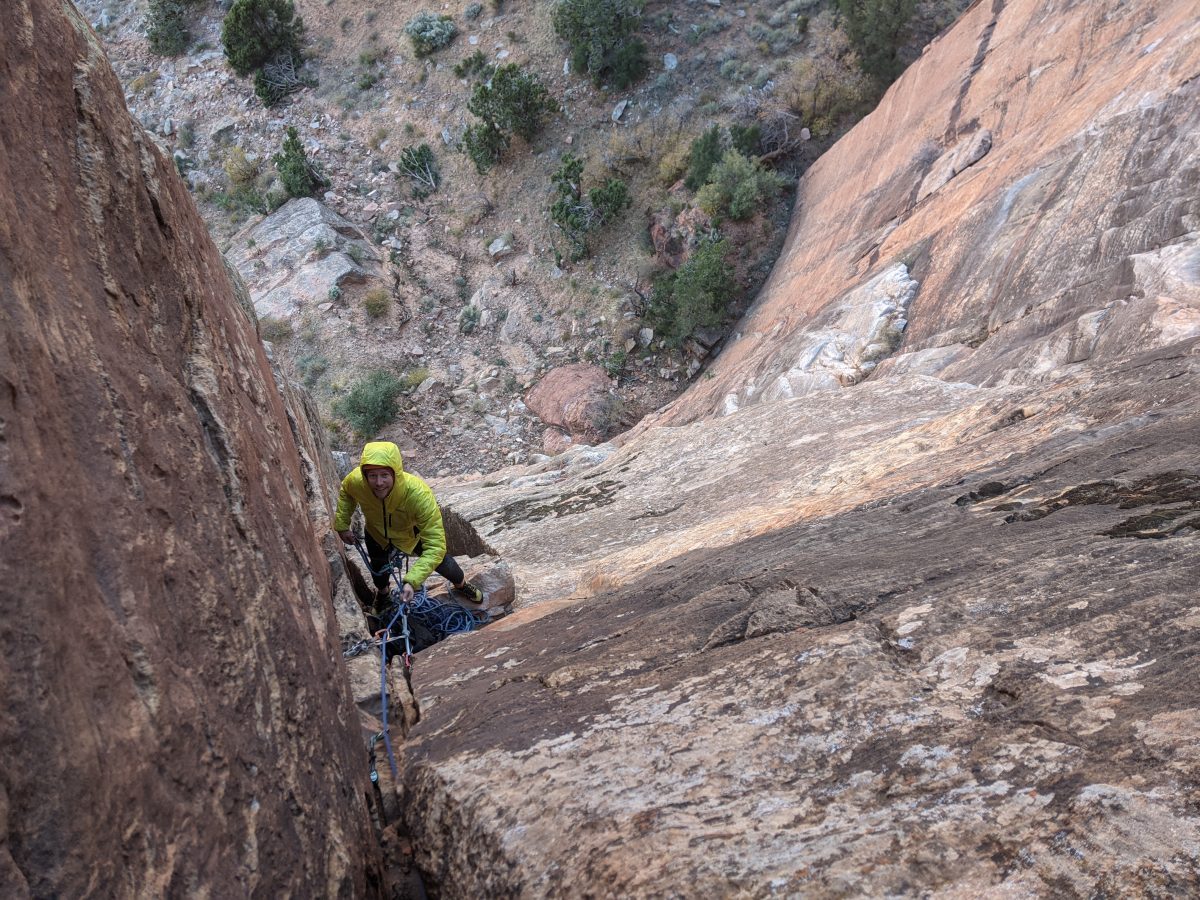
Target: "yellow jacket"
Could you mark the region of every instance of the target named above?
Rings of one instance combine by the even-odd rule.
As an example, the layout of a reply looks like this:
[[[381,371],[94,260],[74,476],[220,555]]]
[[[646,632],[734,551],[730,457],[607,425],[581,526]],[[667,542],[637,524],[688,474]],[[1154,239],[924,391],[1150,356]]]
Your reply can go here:
[[[417,590],[443,560],[446,552],[446,537],[440,510],[432,491],[422,479],[404,471],[401,454],[396,444],[389,442],[369,442],[364,447],[359,465],[341,481],[334,531],[348,530],[355,507],[362,507],[368,533],[382,547],[394,546],[410,555],[419,540],[422,544],[422,555],[413,562],[404,580]],[[388,466],[395,474],[395,484],[386,498],[380,499],[374,495],[362,472],[362,465]]]

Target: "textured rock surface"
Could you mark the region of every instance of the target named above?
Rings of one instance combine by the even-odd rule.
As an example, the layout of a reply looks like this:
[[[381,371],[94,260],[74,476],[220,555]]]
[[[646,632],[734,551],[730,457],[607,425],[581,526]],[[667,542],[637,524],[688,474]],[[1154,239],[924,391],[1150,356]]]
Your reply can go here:
[[[437,490],[515,567],[518,611],[477,635],[426,653],[414,681],[423,716],[406,743],[403,802],[420,863],[445,896],[1179,896],[1200,893],[1200,759],[1195,751],[1200,529],[1200,331],[1200,226],[1200,27],[1191,4],[980,2],[903,76],[876,111],[812,168],[798,188],[799,219],[768,290],[709,371],[680,401],[613,447]],[[876,316],[846,316],[846,298],[899,266],[917,289],[875,368],[809,391],[814,347],[870,346]],[[939,160],[950,179],[926,181]]]
[[[368,264],[375,259],[375,252],[358,229],[345,219],[312,198],[293,199],[259,222],[242,230],[233,238],[229,258],[254,295],[257,315],[295,321],[303,311],[329,301],[331,291],[347,283],[360,283],[367,280],[369,272],[355,261],[354,256]]]
[[[993,0],[977,4],[909,69],[875,111],[812,167],[798,188],[797,208],[787,246],[759,300],[702,381],[657,419],[673,425],[755,402],[762,387],[779,377],[792,363],[780,349],[803,339],[843,296],[901,262],[920,287],[909,309],[900,354],[969,349],[937,374],[946,380],[986,384],[1052,380],[1087,362],[1103,367],[1137,346],[1165,345],[1199,333],[1195,317],[1196,274],[1174,281],[1183,293],[1158,291],[1154,266],[1138,260],[1165,253],[1193,259],[1200,233],[1196,154],[1200,23],[1187,2],[1062,4]],[[982,150],[981,132],[989,132],[990,151],[921,200],[922,182],[950,160],[952,171]]]
[[[313,523],[327,516],[326,447],[313,435],[297,397],[285,404],[252,323],[175,170],[125,111],[121,90],[94,36],[69,4],[22,0],[0,9],[0,348],[0,648],[0,893],[4,896],[364,896],[379,891],[380,863],[365,804],[369,785],[330,604],[330,567]]]
[[[588,443],[597,443],[603,440],[616,422],[615,408],[617,401],[612,392],[612,380],[597,366],[586,363],[576,363],[551,369],[530,392],[526,399],[527,407],[546,423],[570,435],[572,439]],[[552,452],[561,451],[564,447],[555,444]]]

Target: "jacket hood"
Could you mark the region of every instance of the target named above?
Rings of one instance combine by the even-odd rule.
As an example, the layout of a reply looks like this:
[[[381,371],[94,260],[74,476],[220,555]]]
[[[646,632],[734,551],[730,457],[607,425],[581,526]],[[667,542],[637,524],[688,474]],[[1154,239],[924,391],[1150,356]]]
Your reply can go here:
[[[386,466],[393,470],[397,483],[399,483],[404,470],[400,450],[396,444],[391,442],[369,442],[364,447],[360,461],[360,466],[365,465]]]

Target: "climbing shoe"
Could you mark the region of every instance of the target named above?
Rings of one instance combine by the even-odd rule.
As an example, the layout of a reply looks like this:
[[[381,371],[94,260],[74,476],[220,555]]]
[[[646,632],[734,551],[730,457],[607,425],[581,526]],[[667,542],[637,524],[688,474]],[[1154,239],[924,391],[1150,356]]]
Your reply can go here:
[[[454,591],[462,598],[472,602],[481,604],[484,599],[484,594],[480,588],[468,582],[464,582],[463,586],[455,587]]]

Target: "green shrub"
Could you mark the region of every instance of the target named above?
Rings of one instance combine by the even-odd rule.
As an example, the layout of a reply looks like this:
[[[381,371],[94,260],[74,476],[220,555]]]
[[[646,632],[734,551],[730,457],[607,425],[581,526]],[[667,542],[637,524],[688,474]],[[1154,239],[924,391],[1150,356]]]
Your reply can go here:
[[[364,309],[371,318],[379,318],[387,314],[391,306],[392,298],[388,291],[380,286],[370,290],[364,295],[363,304]]]
[[[227,192],[216,191],[208,197],[213,203],[223,210],[230,213],[232,218],[235,222],[240,221],[250,214],[266,214],[270,212],[269,205],[263,193],[252,185],[234,188]]]
[[[130,92],[136,94],[141,94],[147,92],[157,82],[160,77],[160,72],[157,70],[152,70],[136,77],[131,80],[128,87]]]
[[[857,53],[862,71],[882,85],[890,84],[903,70],[904,65],[899,59],[897,50],[902,46],[908,25],[916,8],[916,0],[838,0],[837,6],[842,16],[847,36]]]
[[[485,122],[490,123],[502,131],[515,133],[529,142],[541,130],[547,117],[559,108],[535,74],[524,72],[518,64],[507,64],[497,68],[489,82],[476,85],[468,104],[468,110]]]
[[[464,334],[469,334],[474,331],[478,325],[481,318],[481,311],[476,305],[468,305],[461,311],[459,319],[459,324],[460,332]]]
[[[174,57],[183,54],[191,43],[191,36],[188,24],[188,8],[194,5],[194,0],[150,0],[146,20],[149,45],[152,52],[161,56]]]
[[[328,369],[329,364],[326,357],[315,354],[309,354],[299,357],[295,363],[296,369],[307,388],[313,388]]]
[[[500,158],[511,140],[492,123],[482,122],[470,126],[465,130],[462,143],[464,151],[473,162],[481,175],[486,173]]]
[[[356,382],[345,396],[334,403],[334,412],[346,421],[359,437],[373,437],[397,416],[398,409],[397,398],[403,388],[403,383],[393,374],[384,370],[376,370]]]
[[[481,51],[477,50],[453,67],[453,72],[457,78],[473,78],[482,77],[484,73],[492,70],[492,65]]]
[[[846,36],[835,30],[827,40],[828,46],[819,48],[812,56],[803,56],[795,61],[784,79],[780,92],[788,106],[798,114],[815,135],[825,136],[836,132],[843,124],[857,120],[870,108],[877,96],[877,91],[871,79],[854,64],[857,55],[850,50]]]
[[[195,140],[195,126],[193,120],[188,119],[182,122],[179,126],[177,133],[177,141],[179,146],[184,149],[190,149],[194,146]]]
[[[482,13],[483,7],[481,3],[475,2],[468,5],[464,10],[463,15],[466,20],[471,21],[478,19]]]
[[[632,205],[632,201],[626,183],[618,179],[608,179],[602,187],[590,189],[588,195],[589,200],[596,211],[599,219],[598,224],[602,225],[610,221],[626,208]]]
[[[670,345],[678,347],[699,327],[706,327],[720,324],[736,291],[732,270],[725,260],[729,249],[727,241],[710,239],[701,242],[690,258],[675,272],[661,277],[655,282],[647,317],[655,329]]]
[[[250,160],[242,148],[235,146],[227,150],[223,168],[232,188],[236,190],[248,187],[254,183],[260,171],[259,163]]]
[[[646,45],[640,37],[633,37],[619,46],[612,56],[610,66],[612,82],[614,87],[619,90],[624,90],[642,79],[649,68]]]
[[[404,30],[409,37],[417,57],[426,56],[449,44],[457,32],[451,16],[422,11],[407,23]]]
[[[280,179],[290,197],[302,197],[311,196],[316,190],[324,185],[325,181],[316,168],[307,158],[295,127],[288,126],[281,153],[274,155],[272,159],[279,173]]]
[[[744,126],[732,123],[729,127],[730,142],[732,147],[746,157],[753,157],[759,155],[761,140],[761,128],[757,123],[749,126]]]
[[[551,177],[555,190],[555,197],[550,210],[552,219],[565,234],[571,245],[571,258],[576,261],[587,255],[586,234],[608,222],[632,203],[626,183],[617,179],[609,179],[603,186],[591,189],[585,201],[581,185],[584,162],[569,152],[563,157],[560,165]]]
[[[401,381],[403,390],[409,393],[416,388],[429,377],[429,369],[426,367],[416,367],[406,372],[402,377]]]
[[[714,124],[692,142],[689,154],[685,184],[688,189],[696,191],[708,181],[710,171],[722,157],[722,145],[720,127]]]
[[[440,184],[440,172],[432,148],[423,143],[416,147],[406,147],[401,151],[397,164],[398,170],[397,177],[406,177],[411,181],[413,197],[421,199],[435,192]]]
[[[776,173],[765,169],[756,161],[749,160],[736,150],[728,150],[710,173],[708,183],[696,194],[696,203],[711,216],[727,216],[735,220],[747,219],[777,194],[784,184],[784,179]]]
[[[617,348],[604,362],[604,368],[607,374],[612,378],[617,378],[624,369],[628,358],[628,352],[623,348]]]
[[[509,133],[514,132],[529,142],[541,129],[547,117],[557,109],[557,105],[535,75],[524,72],[516,63],[497,67],[489,82],[475,85],[467,108],[483,121],[467,127],[463,137],[463,147],[481,175],[497,162],[510,141]]]
[[[292,0],[234,0],[222,24],[222,42],[227,60],[238,75],[245,76],[267,63],[284,55],[299,57],[299,46],[303,33],[303,20],[295,14]]]
[[[561,0],[553,11],[552,19],[556,34],[569,45],[571,64],[575,71],[588,74],[598,87],[610,76],[618,88],[623,89],[644,76],[647,67],[646,47],[642,39],[633,36],[639,26],[644,0]]]

